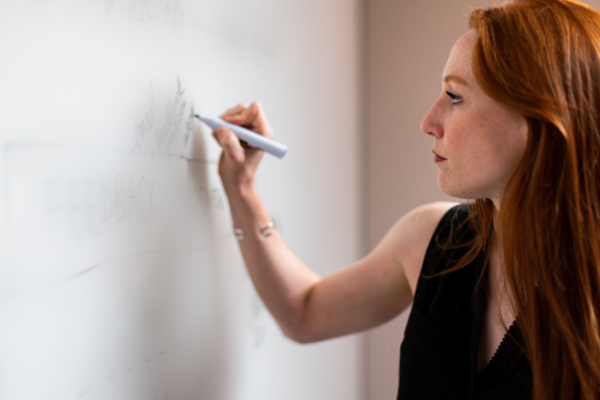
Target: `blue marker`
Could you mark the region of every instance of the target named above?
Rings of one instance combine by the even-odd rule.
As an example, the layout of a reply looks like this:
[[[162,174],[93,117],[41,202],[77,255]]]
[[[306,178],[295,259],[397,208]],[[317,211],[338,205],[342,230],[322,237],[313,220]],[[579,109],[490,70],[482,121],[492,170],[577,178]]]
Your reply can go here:
[[[194,115],[200,120],[210,127],[211,129],[215,131],[224,126],[231,130],[235,134],[243,141],[249,145],[260,150],[262,150],[279,158],[283,158],[287,151],[287,146],[284,145],[267,138],[257,133],[237,125],[226,122],[222,119],[205,117],[198,115]]]

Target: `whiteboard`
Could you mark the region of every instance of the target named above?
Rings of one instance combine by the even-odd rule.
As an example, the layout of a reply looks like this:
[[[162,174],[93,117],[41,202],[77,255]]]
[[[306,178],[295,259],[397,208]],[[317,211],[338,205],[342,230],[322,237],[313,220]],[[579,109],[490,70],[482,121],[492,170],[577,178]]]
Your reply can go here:
[[[287,242],[317,273],[329,274],[360,256],[360,222],[359,3],[340,1],[211,0],[25,0],[0,3],[0,235],[0,398],[4,400],[89,399],[359,399],[363,395],[362,340],[358,335],[303,347],[284,338],[252,287],[233,237],[227,202],[216,170],[220,151],[207,131],[193,119],[194,112],[215,116],[239,102],[262,101],[279,140],[291,149],[283,162],[266,156],[258,177],[258,188]]]

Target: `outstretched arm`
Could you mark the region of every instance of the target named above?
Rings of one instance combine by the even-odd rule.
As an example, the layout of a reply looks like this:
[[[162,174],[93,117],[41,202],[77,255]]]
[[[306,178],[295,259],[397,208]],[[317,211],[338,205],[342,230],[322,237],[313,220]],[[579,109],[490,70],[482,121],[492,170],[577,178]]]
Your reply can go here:
[[[244,231],[244,238],[238,242],[250,276],[259,295],[286,335],[292,339],[301,342],[312,342],[364,330],[380,324],[394,317],[411,303],[426,248],[440,218],[454,204],[450,203],[435,203],[419,207],[398,221],[378,246],[368,256],[332,275],[322,278],[308,268],[287,246],[277,231],[267,238],[258,231],[270,221],[270,216],[256,191],[254,184],[255,172],[262,157],[262,151],[242,146],[236,136],[226,128],[221,128],[213,134],[223,149],[219,165],[219,172],[228,197],[234,226]],[[274,137],[260,104],[254,103],[248,107],[241,105],[227,111],[222,118],[231,123],[245,126],[269,138]]]

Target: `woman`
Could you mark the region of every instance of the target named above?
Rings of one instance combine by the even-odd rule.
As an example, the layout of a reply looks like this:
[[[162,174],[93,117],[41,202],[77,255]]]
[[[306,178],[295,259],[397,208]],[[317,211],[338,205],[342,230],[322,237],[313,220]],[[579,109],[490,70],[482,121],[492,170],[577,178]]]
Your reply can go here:
[[[259,151],[243,147],[230,131],[223,128],[213,134],[223,148],[219,171],[229,199],[233,221],[247,268],[263,301],[288,337],[300,342],[317,341],[371,328],[391,319],[414,302],[401,351],[399,399],[521,399],[592,399],[600,397],[600,113],[600,13],[573,0],[516,0],[497,7],[472,10],[469,31],[455,43],[444,70],[442,92],[421,124],[421,130],[433,138],[433,150],[439,171],[438,184],[445,193],[458,198],[475,199],[469,206],[437,202],[418,207],[400,219],[370,255],[323,280],[306,267],[284,244],[254,188],[254,174],[262,156]],[[259,103],[246,107],[239,105],[222,116],[231,123],[246,124],[267,137],[274,136]]]

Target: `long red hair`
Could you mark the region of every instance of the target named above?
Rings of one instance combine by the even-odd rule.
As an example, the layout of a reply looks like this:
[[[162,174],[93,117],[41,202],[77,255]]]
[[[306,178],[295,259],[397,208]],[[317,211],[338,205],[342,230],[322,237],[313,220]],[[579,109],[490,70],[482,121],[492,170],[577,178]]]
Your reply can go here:
[[[525,338],[525,351],[533,371],[533,399],[600,399],[600,62],[600,13],[585,4],[571,0],[515,0],[495,7],[472,9],[469,25],[479,32],[472,59],[473,72],[483,91],[501,104],[526,118],[528,125],[528,141],[524,155],[505,189],[497,219],[500,225],[506,276],[519,326]],[[470,221],[480,232],[469,253],[457,268],[486,251],[493,235],[493,204],[488,199],[477,199],[471,209]]]

